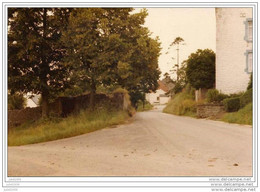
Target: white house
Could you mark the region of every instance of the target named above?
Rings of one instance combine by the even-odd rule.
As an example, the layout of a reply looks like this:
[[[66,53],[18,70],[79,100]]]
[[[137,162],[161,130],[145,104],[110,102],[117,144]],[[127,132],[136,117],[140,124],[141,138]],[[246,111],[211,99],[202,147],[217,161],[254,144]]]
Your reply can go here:
[[[27,100],[27,101],[26,107],[35,108],[33,107],[38,107],[39,105],[40,95],[33,95],[29,93],[28,92],[25,96],[25,97]]]
[[[222,92],[227,94],[240,92],[246,90],[252,71],[252,43],[253,37],[252,28],[253,24],[252,15],[252,8],[215,8],[216,20],[216,88]]]
[[[168,96],[165,94],[169,91],[167,87],[163,82],[159,80],[158,82],[159,84],[159,88],[155,91],[157,92],[153,92],[146,94],[146,100],[152,104],[154,105],[156,104],[160,104],[160,105],[168,103],[169,99],[170,101],[170,96]]]

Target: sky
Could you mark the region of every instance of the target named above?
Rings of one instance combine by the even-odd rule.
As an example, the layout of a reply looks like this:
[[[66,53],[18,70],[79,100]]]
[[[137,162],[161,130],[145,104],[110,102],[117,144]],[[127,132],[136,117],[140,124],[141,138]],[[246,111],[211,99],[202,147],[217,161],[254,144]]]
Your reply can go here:
[[[216,47],[216,33],[215,8],[147,8],[149,14],[146,19],[145,26],[149,28],[152,33],[152,37],[158,36],[160,40],[162,49],[161,54],[159,58],[159,67],[162,73],[161,78],[165,72],[171,73],[170,70],[172,69],[173,65],[177,63],[177,54],[176,47],[172,47],[169,51],[168,48],[172,41],[173,42],[176,37],[183,37],[185,45],[180,45],[180,64],[184,60],[186,60],[191,53],[196,52],[197,49],[204,49],[208,48],[213,50],[215,53]],[[168,50],[169,54],[165,54]],[[174,59],[173,61],[172,56]]]

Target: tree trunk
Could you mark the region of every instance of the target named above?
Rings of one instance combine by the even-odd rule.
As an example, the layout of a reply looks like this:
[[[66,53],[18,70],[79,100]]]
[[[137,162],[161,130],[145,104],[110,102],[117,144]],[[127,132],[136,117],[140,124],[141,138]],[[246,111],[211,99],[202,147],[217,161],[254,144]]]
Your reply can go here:
[[[42,95],[42,117],[44,118],[48,117],[49,113],[49,105],[48,98],[48,94],[44,93]]]
[[[143,101],[143,110],[145,107],[145,93],[144,93],[143,97],[142,101],[143,99],[142,103]]]
[[[48,117],[49,113],[49,104],[48,100],[49,94],[47,90],[47,81],[46,77],[47,75],[46,68],[48,67],[47,64],[47,63],[44,50],[44,44],[42,46],[42,65],[43,73],[41,81],[44,82],[44,86],[42,92],[42,117],[44,118]],[[45,43],[46,38],[47,16],[47,9],[45,8],[43,8],[43,35],[44,43]]]
[[[95,101],[96,87],[95,83],[93,82],[91,85],[90,101],[90,106],[91,110],[94,110],[95,105]]]

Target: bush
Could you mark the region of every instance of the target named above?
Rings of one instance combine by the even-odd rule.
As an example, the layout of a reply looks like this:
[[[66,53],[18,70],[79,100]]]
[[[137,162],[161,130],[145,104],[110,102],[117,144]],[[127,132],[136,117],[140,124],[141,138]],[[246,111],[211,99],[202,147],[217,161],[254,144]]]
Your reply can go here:
[[[246,92],[241,91],[243,92],[233,93],[228,96],[230,97],[228,98],[240,97]]]
[[[230,97],[232,98],[227,98],[223,100],[223,103],[226,111],[229,112],[234,112],[239,110],[240,106],[240,97]]]
[[[250,80],[248,84],[247,90],[252,89],[253,88],[252,81],[252,74],[251,72],[250,79]]]
[[[248,90],[241,96],[240,97],[240,108],[242,108],[246,106],[247,104],[252,102],[252,88]]]
[[[14,94],[8,94],[8,110],[21,109],[23,109],[26,105],[26,98],[24,98],[22,94],[16,93]]]
[[[192,87],[189,83],[187,83],[184,90],[185,93],[190,95],[194,98],[192,99],[195,99],[195,93],[196,89]]]
[[[212,103],[219,103],[223,101],[224,99],[228,98],[228,95],[221,93],[217,90],[215,89],[209,89],[206,95],[207,102]]]
[[[149,104],[151,103],[145,100],[145,104],[143,107],[143,102],[142,101],[138,101],[137,110],[138,112],[147,111],[153,109],[153,105]]]
[[[183,115],[188,114],[196,113],[196,102],[194,100],[188,99],[183,100],[180,104],[179,109],[179,115]]]
[[[221,119],[223,121],[231,123],[245,124],[252,125],[253,114],[252,113],[252,103],[250,103],[245,106],[245,107],[241,109],[237,112],[230,113],[226,113]]]
[[[164,113],[168,113],[176,115],[197,116],[196,115],[196,103],[193,99],[193,96],[184,92],[180,93],[179,93],[174,96],[173,99],[171,99],[167,105],[163,110]]]

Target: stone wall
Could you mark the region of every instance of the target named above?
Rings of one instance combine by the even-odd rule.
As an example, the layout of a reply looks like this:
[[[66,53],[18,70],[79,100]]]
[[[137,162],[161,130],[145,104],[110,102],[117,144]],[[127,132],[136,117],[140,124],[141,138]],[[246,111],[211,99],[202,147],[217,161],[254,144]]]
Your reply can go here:
[[[200,104],[202,105],[197,105],[197,117],[202,118],[215,117],[224,112],[224,106],[219,104]]]
[[[11,127],[18,126],[28,121],[33,121],[37,120],[41,117],[42,109],[41,107],[37,107],[35,108],[27,108],[20,110],[8,110],[8,127]]]
[[[90,105],[90,95],[90,94],[73,97],[61,97],[57,98],[54,102],[49,105],[49,114],[64,117],[68,116],[69,114],[76,113],[83,109],[87,109]],[[104,106],[120,110],[128,110],[128,108],[131,104],[129,99],[127,99],[127,94],[121,93],[115,93],[110,96],[103,94],[95,94],[95,106],[98,107],[104,107]],[[41,117],[42,111],[42,107],[38,107],[34,108],[28,108],[20,110],[8,110],[8,127],[12,127],[20,125],[28,121],[33,121],[37,120]]]

